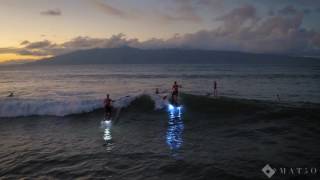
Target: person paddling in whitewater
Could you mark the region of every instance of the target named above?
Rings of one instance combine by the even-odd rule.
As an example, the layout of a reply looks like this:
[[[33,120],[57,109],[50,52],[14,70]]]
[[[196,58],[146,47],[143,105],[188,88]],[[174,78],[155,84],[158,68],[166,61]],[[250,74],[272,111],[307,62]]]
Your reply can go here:
[[[115,102],[110,98],[109,94],[107,94],[105,100],[104,100],[105,116],[106,119],[111,119],[112,109],[113,109],[112,104],[112,102]]]
[[[175,81],[173,86],[172,87],[172,104],[174,105],[178,105],[178,98],[179,92],[179,88],[182,88],[182,86],[177,84],[177,82]]]

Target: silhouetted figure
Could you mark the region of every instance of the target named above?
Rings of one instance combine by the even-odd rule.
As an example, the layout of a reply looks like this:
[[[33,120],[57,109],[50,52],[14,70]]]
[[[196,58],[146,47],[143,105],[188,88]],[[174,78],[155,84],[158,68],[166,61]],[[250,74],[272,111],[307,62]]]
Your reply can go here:
[[[104,100],[105,116],[106,119],[110,119],[111,117],[113,107],[112,106],[112,102],[114,102],[111,98],[110,100],[109,94],[107,94],[105,100]]]
[[[217,83],[218,82],[214,81],[214,92],[213,93],[214,97],[217,97],[218,95],[217,87]]]
[[[13,91],[12,93],[11,91],[10,94],[6,97],[13,97],[14,95]]]
[[[155,94],[159,94],[159,90],[160,89],[156,88]]]
[[[281,101],[280,96],[281,95],[277,94],[277,100],[280,102]]]
[[[175,81],[173,86],[172,87],[172,104],[174,105],[178,105],[178,98],[179,92],[179,88],[182,88],[182,86],[177,84],[177,82]]]
[[[165,100],[167,99],[167,95],[165,95],[165,97],[164,95],[162,99]]]

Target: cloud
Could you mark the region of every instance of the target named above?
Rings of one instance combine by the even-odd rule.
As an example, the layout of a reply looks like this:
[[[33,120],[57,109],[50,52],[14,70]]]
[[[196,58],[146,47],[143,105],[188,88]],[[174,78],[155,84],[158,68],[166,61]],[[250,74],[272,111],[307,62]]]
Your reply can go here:
[[[198,14],[195,5],[194,0],[174,0],[169,4],[171,8],[167,8],[171,10],[172,11],[167,12],[163,10],[162,12],[162,16],[163,20],[168,21],[183,21],[198,22],[202,21],[202,19]]]
[[[0,48],[0,54],[13,54],[11,53],[16,54],[17,52],[17,48],[11,47],[7,47],[5,48]]]
[[[217,20],[223,21],[223,26],[210,32],[207,32],[207,36],[212,38],[208,46],[212,46],[220,40],[223,43],[218,47],[224,49],[246,51],[252,52],[283,53],[305,53],[312,47],[317,46],[313,43],[311,43],[312,39],[319,33],[305,29],[301,26],[303,21],[304,15],[302,12],[294,11],[285,11],[287,13],[282,13],[278,15],[261,18],[257,17],[255,7],[249,5],[242,7],[233,9],[232,11]],[[286,16],[289,12],[290,16]]]
[[[44,41],[31,42],[31,43],[28,41],[22,41],[26,44],[23,44],[27,46],[24,48],[31,49],[41,49],[49,47],[54,45],[54,44],[47,40],[42,40]]]
[[[223,24],[217,28],[210,30],[204,30],[183,35],[176,35],[168,39],[151,39],[140,44],[144,48],[148,48],[152,47],[159,48],[166,48],[171,47],[205,49],[224,50],[241,51],[261,53],[268,53],[307,54],[315,50],[319,52],[320,33],[313,30],[309,30],[302,27],[304,16],[304,12],[297,11],[293,14],[290,10],[290,16],[280,14],[271,16],[261,17],[258,16],[256,8],[251,5],[244,5],[234,9],[222,16],[215,19]]]
[[[320,1],[316,0],[285,0],[286,2],[290,4],[290,3],[294,3],[298,5],[299,6],[315,7],[320,7]],[[276,4],[278,1],[278,0],[274,0]]]
[[[160,19],[165,22],[174,22],[178,21],[195,22],[200,22],[203,20],[200,17],[191,15],[182,15],[178,14],[180,15],[162,14],[164,15],[160,16]]]
[[[47,56],[52,55],[50,54],[44,50],[34,50],[22,49],[18,49],[16,52],[16,54],[28,56]]]
[[[125,35],[120,33],[121,34],[114,35],[109,38],[99,38],[81,37],[77,37],[69,41],[62,44],[60,45],[64,48],[69,50],[69,51],[81,49],[101,48],[111,48],[125,46],[135,46],[139,43],[138,39],[127,39]]]
[[[124,11],[111,5],[104,1],[100,0],[91,0],[90,3],[91,3],[97,8],[106,14],[113,16],[116,16],[122,18],[129,18],[133,16]]]
[[[244,27],[242,26],[253,26],[258,20],[257,14],[256,12],[256,8],[251,5],[244,5],[244,6],[237,8],[236,8],[232,10],[228,13],[215,19],[215,20],[223,22],[223,25],[222,30],[226,33],[231,33],[240,29]]]
[[[198,23],[203,21],[203,17],[199,15],[203,10],[207,10],[208,12],[206,13],[212,14],[212,12],[219,12],[223,8],[224,2],[223,0],[169,0],[169,8],[167,8],[160,13],[159,14],[162,19],[168,22],[182,21],[189,22],[193,22]],[[165,11],[169,9],[171,11]]]
[[[26,41],[23,41],[19,44],[22,45],[26,45],[30,43],[28,40],[24,40]]]
[[[47,40],[32,42],[26,40],[20,43],[20,48],[0,48],[0,53],[14,53],[22,55],[32,55],[37,56],[58,55],[78,50],[97,48],[111,48],[125,46],[147,49],[172,48],[183,48],[198,49],[221,50],[241,51],[259,53],[279,53],[305,55],[315,53],[320,54],[320,32],[313,30],[307,29],[302,26],[305,14],[301,11],[293,11],[292,8],[286,8],[281,9],[281,13],[275,13],[270,16],[260,17],[255,6],[247,4],[233,9],[214,20],[220,22],[220,26],[212,29],[199,31],[194,33],[182,34],[176,34],[167,39],[157,38],[153,38],[143,41],[141,41],[136,38],[128,38],[122,33],[105,38],[95,38],[83,36],[77,37],[63,43],[58,44]]]
[[[19,44],[24,47],[18,48],[12,47],[4,48],[0,48],[0,54],[12,53],[21,55],[44,56],[59,55],[79,50],[97,48],[111,48],[124,46],[141,47],[139,40],[135,38],[128,39],[125,35],[120,33],[121,34],[114,35],[108,38],[95,38],[79,36],[63,43],[57,44],[48,40],[39,41],[31,42],[26,40]]]
[[[154,2],[155,6],[148,7],[147,9],[143,9],[140,7],[134,7],[129,10],[126,8],[119,6],[117,7],[105,0],[87,0],[87,2],[95,7],[99,10],[108,15],[125,19],[146,19],[162,23],[181,22],[187,22],[198,23],[203,21],[203,17],[200,15],[203,9],[207,10],[211,15],[214,10],[220,12],[223,6],[224,2],[223,0],[168,0],[164,1]]]
[[[275,15],[275,11],[273,9],[269,9],[267,13],[268,16],[274,16]]]
[[[196,3],[208,8],[211,10],[218,10],[224,8],[224,0],[197,0]]]
[[[41,15],[52,16],[61,16],[62,14],[61,10],[59,9],[51,9],[44,11],[40,12]]]
[[[0,54],[7,54],[7,53],[11,54],[26,55],[39,56],[43,56],[56,55],[56,50],[60,51],[65,48],[62,47],[64,46],[59,45],[47,40],[31,42],[27,40],[20,42],[20,46],[23,46],[21,47],[14,47],[0,48]]]
[[[308,9],[304,9],[303,12],[303,13],[307,15],[308,14],[312,13],[312,10],[307,8]]]
[[[172,3],[181,7],[183,7],[189,10],[193,13],[192,11],[200,10],[202,10],[197,8],[206,8],[210,10],[216,10],[216,11],[220,9],[224,8],[224,0],[170,0]]]
[[[24,48],[17,48],[13,47],[10,47],[6,48],[0,48],[0,54],[12,54],[25,55],[40,56],[44,56],[51,55],[46,52],[42,50],[31,50]]]
[[[222,16],[217,18],[217,20],[226,21],[232,21],[230,22],[240,21],[240,23],[242,23],[247,20],[250,19],[255,19],[256,17],[256,8],[253,6],[248,4],[237,8],[235,8],[228,13]]]
[[[293,6],[291,5],[289,5],[279,10],[278,13],[284,15],[294,15],[298,13],[298,10]]]
[[[99,10],[108,15],[109,15],[125,19],[129,19],[136,18],[134,19],[146,18],[150,18],[162,22],[188,21],[193,22],[197,22],[201,21],[201,17],[197,15],[192,2],[194,0],[169,0],[169,6],[163,9],[157,6],[158,7],[149,8],[150,12],[144,9],[134,9],[134,11],[130,11],[126,9],[122,8],[116,7],[105,1],[101,0],[92,0],[88,2]]]
[[[262,1],[264,0],[259,1],[253,0],[249,0],[252,2],[256,2],[264,5],[268,5],[277,6],[281,4],[292,5],[294,4],[295,5],[298,7],[320,7],[320,1],[316,0],[268,0]]]

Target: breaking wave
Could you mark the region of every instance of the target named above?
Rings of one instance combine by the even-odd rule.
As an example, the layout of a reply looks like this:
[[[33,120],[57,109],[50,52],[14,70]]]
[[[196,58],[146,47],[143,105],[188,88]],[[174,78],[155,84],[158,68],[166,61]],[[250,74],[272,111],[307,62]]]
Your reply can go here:
[[[9,98],[0,100],[0,117],[11,117],[34,116],[65,116],[74,114],[78,114],[91,112],[98,109],[103,108],[103,99],[84,99],[66,98],[62,100],[60,99],[14,99]],[[166,103],[161,96],[156,95],[152,94],[141,93],[134,95],[121,97],[115,100],[113,104],[115,108],[121,108],[129,106],[134,100],[144,95],[148,96],[153,100],[155,109],[160,109],[164,107]]]
[[[313,112],[319,109],[320,104],[310,103],[300,103],[288,104],[284,102],[263,101],[239,99],[223,97],[219,98],[211,98],[201,95],[181,94],[181,102],[190,112],[204,112],[202,113],[213,112],[216,114],[229,114],[246,113],[250,114],[260,112],[264,112],[261,114],[268,114],[268,116],[289,116],[293,115],[310,116],[318,116],[318,114]],[[6,118],[32,116],[64,116],[91,112],[103,108],[103,99],[99,98],[83,99],[77,99],[69,96],[62,99],[20,99],[8,98],[0,100],[0,118]],[[159,95],[143,92],[126,96],[122,96],[115,100],[113,104],[114,108],[125,108],[129,106],[134,108],[135,111],[144,112],[151,110],[158,110],[167,107],[168,103],[168,96],[167,92]]]

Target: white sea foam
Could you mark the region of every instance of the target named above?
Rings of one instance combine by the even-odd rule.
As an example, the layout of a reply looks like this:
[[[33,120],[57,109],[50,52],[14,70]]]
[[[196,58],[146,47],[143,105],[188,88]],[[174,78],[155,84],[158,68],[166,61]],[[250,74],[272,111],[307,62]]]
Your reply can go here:
[[[42,116],[42,115],[55,116],[64,116],[72,114],[77,114],[89,112],[103,107],[103,99],[94,98],[92,99],[78,99],[74,97],[67,97],[63,99],[32,99],[6,98],[0,100],[0,117],[16,117],[37,115]],[[114,103],[114,107],[119,108],[125,107],[129,106],[131,102],[142,95],[146,95],[150,96],[155,103],[155,109],[163,109],[166,103],[161,96],[149,94],[144,92],[128,96],[124,96],[116,99]]]
[[[165,108],[169,102],[168,103],[168,98],[163,98],[168,96],[166,95],[168,94],[162,94],[158,95],[154,94],[151,94],[149,95],[154,102],[155,104],[155,109],[157,110]]]
[[[92,99],[92,100],[69,99],[59,100],[32,99],[15,99],[11,100],[3,100],[0,103],[0,117],[15,117],[24,116],[39,115],[43,115],[64,116],[70,114],[74,114],[86,112],[89,112],[98,108],[102,107],[101,100]]]

